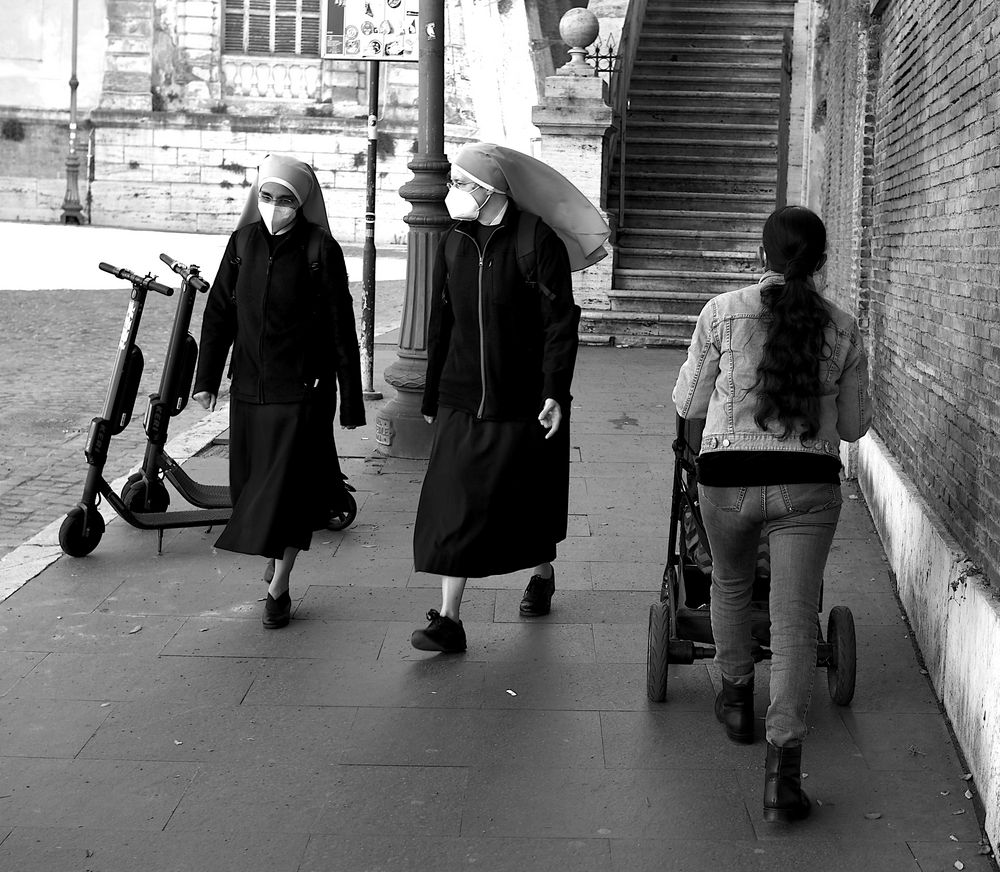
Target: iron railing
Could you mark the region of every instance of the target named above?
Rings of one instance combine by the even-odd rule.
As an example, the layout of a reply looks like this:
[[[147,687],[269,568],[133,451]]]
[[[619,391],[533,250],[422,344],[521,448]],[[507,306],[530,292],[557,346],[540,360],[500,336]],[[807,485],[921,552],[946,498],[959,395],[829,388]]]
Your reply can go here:
[[[612,111],[612,123],[604,145],[604,164],[602,176],[603,198],[606,208],[610,212],[608,200],[610,182],[617,158],[618,204],[613,228],[616,239],[626,226],[625,203],[625,174],[630,82],[643,21],[645,17],[647,0],[629,0],[616,59],[612,66],[610,85],[610,99]]]

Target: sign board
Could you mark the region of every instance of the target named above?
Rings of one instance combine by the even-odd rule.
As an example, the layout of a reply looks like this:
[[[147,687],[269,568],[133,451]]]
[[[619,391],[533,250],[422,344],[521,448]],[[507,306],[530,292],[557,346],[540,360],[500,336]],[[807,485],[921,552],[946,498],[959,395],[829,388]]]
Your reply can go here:
[[[346,60],[418,61],[419,0],[325,0],[324,30],[322,52],[324,58]]]

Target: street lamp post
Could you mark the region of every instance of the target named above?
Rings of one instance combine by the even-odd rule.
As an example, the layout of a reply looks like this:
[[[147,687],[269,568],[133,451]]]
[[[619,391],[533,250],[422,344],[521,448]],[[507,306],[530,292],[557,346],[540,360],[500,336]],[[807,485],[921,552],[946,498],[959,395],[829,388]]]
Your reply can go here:
[[[79,173],[80,161],[77,151],[77,90],[78,86],[77,69],[78,11],[79,0],[73,0],[72,5],[71,61],[70,94],[69,148],[66,163],[66,174],[67,186],[62,207],[62,223],[67,224],[81,224],[82,208],[79,195]]]
[[[429,456],[432,428],[427,425],[420,412],[427,363],[427,328],[434,263],[440,238],[451,222],[444,204],[449,163],[444,154],[444,0],[421,0],[419,14],[420,28],[418,82],[418,152],[408,166],[415,176],[400,189],[401,196],[411,203],[411,210],[405,219],[408,225],[407,273],[397,360],[384,371],[385,379],[397,392],[376,417],[376,439],[381,452],[390,456],[420,458]]]

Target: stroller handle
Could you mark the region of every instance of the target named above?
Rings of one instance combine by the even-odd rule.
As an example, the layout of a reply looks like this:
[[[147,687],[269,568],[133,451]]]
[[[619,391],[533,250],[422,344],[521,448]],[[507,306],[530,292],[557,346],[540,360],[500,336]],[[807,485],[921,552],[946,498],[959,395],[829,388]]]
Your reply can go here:
[[[139,286],[147,290],[152,290],[166,296],[170,296],[174,293],[174,289],[155,281],[155,277],[149,274],[144,277],[137,274],[125,268],[119,268],[104,262],[99,262],[99,269],[109,273],[118,278],[130,281],[134,285]]]
[[[199,267],[194,264],[189,265],[179,262],[164,252],[159,255],[160,260],[170,267],[170,269],[179,275],[184,279],[199,292],[203,292],[207,291],[210,284],[200,277]]]

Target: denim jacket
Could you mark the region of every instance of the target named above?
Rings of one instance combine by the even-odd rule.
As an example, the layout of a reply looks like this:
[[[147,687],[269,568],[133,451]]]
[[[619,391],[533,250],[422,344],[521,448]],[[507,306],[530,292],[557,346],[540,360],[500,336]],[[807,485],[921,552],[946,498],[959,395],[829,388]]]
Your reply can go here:
[[[673,400],[680,417],[707,419],[701,443],[702,452],[727,451],[802,451],[839,458],[840,440],[855,442],[869,430],[871,416],[866,359],[857,322],[851,316],[825,299],[832,320],[826,331],[827,358],[819,362],[822,387],[819,428],[815,438],[804,441],[794,435],[782,440],[779,422],[768,422],[769,430],[762,430],[755,422],[757,367],[761,357],[767,328],[760,296],[763,288],[784,281],[779,273],[767,272],[758,284],[716,296],[706,305],[699,316],[686,358],[673,391]]]

